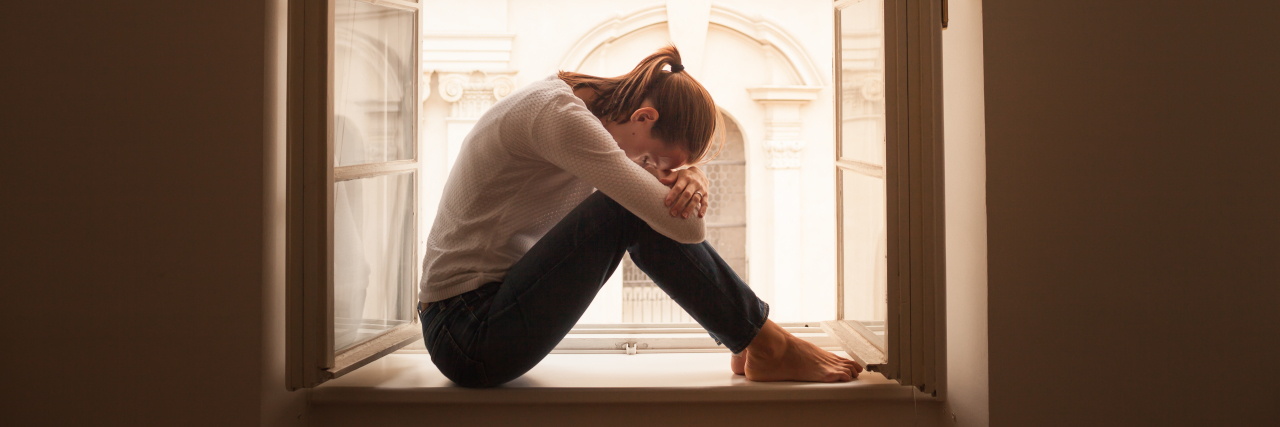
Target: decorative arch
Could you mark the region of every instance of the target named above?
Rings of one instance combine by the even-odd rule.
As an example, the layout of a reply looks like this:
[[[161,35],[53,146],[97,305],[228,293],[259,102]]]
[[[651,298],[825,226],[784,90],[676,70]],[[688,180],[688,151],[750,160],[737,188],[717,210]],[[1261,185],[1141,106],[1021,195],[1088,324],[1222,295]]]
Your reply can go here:
[[[717,25],[741,34],[760,44],[763,49],[775,49],[799,79],[801,85],[813,87],[826,86],[827,79],[798,42],[777,25],[762,17],[755,17],[722,5],[711,4],[709,25]],[[572,46],[558,68],[562,70],[576,70],[581,68],[586,60],[598,47],[640,30],[668,22],[667,8],[664,4],[640,9],[628,14],[616,14],[590,30]]]
[[[724,106],[720,105],[716,105],[717,110],[722,116],[725,121],[731,121],[741,130],[743,121],[738,118],[733,112]],[[752,143],[749,139],[748,135],[743,131],[742,138],[742,142],[744,147],[752,147]],[[748,148],[747,153],[747,157],[750,158],[750,151]]]

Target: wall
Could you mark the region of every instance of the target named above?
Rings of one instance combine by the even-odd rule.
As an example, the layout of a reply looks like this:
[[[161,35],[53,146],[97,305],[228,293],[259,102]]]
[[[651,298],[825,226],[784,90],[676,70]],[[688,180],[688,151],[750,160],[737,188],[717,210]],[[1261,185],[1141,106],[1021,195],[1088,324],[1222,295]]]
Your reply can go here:
[[[1264,425],[1280,417],[1276,397],[1280,288],[1280,186],[1275,162],[1280,159],[1280,103],[1280,40],[1271,24],[1280,13],[1280,3],[1052,0],[1034,2],[987,0],[983,5],[987,167],[991,423],[996,426],[1165,425]]]
[[[0,224],[5,291],[0,309],[6,393],[0,407],[7,425],[254,425],[281,412],[277,406],[300,401],[283,393],[276,359],[268,363],[263,354],[279,357],[280,328],[264,328],[264,318],[279,319],[279,307],[264,311],[264,277],[282,277],[264,268],[265,225],[264,138],[280,138],[264,121],[264,106],[283,88],[273,85],[265,59],[280,52],[281,2],[214,2],[131,1],[80,5],[34,2],[8,4],[0,22],[5,63],[0,72],[4,87],[0,141],[4,141],[4,199]]]
[[[942,32],[943,60],[943,97],[947,266],[947,386],[946,405],[960,427],[989,425],[987,275],[987,232],[985,127],[984,118],[983,35],[982,4],[980,0],[950,0],[949,5],[949,27]]]
[[[262,329],[259,382],[261,391],[259,424],[273,426],[300,426],[306,422],[306,398],[309,390],[288,391],[285,382],[286,347],[285,252],[286,129],[287,15],[288,0],[267,0],[266,4],[264,68],[264,83],[263,170],[262,192],[263,214],[262,246],[261,325]]]

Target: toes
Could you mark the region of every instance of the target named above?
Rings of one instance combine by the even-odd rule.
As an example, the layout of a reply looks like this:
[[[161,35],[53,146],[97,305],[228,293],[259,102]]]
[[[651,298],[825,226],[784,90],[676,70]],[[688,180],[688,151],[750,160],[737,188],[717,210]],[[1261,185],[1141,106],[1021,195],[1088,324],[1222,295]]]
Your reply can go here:
[[[859,371],[856,364],[851,365],[843,364],[840,367],[840,371],[848,376],[852,379],[857,377]]]
[[[746,359],[744,354],[734,354],[731,358],[731,370],[734,374],[739,375],[745,375],[745,365]]]
[[[847,359],[843,359],[840,361],[840,365],[854,368],[860,371],[862,370],[861,366],[858,362],[851,360]]]

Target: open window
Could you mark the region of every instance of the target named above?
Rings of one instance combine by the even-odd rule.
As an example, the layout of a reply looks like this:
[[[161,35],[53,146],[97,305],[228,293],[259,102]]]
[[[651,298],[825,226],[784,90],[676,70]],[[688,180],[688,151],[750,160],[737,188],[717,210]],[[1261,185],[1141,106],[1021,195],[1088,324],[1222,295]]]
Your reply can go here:
[[[287,246],[289,388],[311,387],[351,371],[420,337],[414,308],[419,262],[417,254],[418,146],[418,4],[400,0],[305,0],[290,2]]]
[[[835,2],[837,84],[836,157],[840,260],[840,321],[824,322],[824,327],[850,353],[886,376],[929,393],[945,391],[945,285],[941,73],[941,33],[945,20],[945,4],[939,1],[889,0],[840,0]],[[869,293],[886,300],[886,332],[883,342],[850,319],[868,308],[857,297]],[[877,8],[883,17],[881,54],[872,56],[875,18]],[[867,199],[883,203],[883,209],[870,209]],[[883,238],[867,239],[879,233]]]
[[[944,326],[940,47],[943,3],[938,0],[840,0],[814,10],[817,22],[832,22],[833,45],[806,46],[790,33],[813,28],[811,24],[786,24],[735,5],[685,0],[645,6],[624,14],[608,13],[565,46],[528,43],[509,21],[544,9],[510,1],[426,4],[397,0],[301,0],[290,3],[288,243],[289,387],[312,387],[422,338],[414,310],[421,259],[419,231],[430,225],[436,200],[466,134],[487,108],[523,84],[562,69],[605,75],[619,75],[635,64],[628,51],[651,53],[653,46],[674,41],[686,54],[703,58],[685,64],[714,94],[726,119],[728,146],[707,168],[715,203],[707,218],[711,243],[774,309],[773,319],[796,334],[831,349],[842,348],[872,369],[929,393],[943,389]],[[609,284],[589,311],[556,352],[724,351],[639,271],[625,261]],[[816,198],[799,197],[815,178],[821,183]],[[709,77],[717,64],[729,64],[724,79]],[[833,47],[831,69],[819,58]],[[537,67],[533,58],[560,57]],[[712,87],[733,78],[738,86]],[[426,18],[432,31],[418,33]],[[538,55],[519,56],[534,45]],[[487,24],[484,12],[499,18]]]

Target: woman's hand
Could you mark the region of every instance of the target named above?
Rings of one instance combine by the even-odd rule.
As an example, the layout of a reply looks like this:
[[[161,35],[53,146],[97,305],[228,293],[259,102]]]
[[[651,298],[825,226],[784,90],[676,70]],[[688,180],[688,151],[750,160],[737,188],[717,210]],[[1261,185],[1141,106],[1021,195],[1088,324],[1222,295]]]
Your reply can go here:
[[[686,218],[695,213],[699,218],[703,218],[709,206],[708,180],[701,170],[695,166],[672,172],[664,177],[660,177],[659,181],[672,189],[663,201],[665,205],[671,208],[671,215]]]

